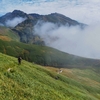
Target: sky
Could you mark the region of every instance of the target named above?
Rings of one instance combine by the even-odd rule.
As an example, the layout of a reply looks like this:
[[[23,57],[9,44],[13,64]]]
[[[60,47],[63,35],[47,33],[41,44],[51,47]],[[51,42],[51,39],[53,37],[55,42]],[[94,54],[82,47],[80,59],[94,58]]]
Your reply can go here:
[[[46,14],[54,13],[55,12],[60,13],[66,15],[66,16],[76,20],[80,22],[82,22],[88,24],[97,23],[99,21],[100,23],[100,0],[0,0],[0,15],[2,15],[8,12],[12,12],[14,9],[18,9],[23,11],[27,13],[31,13]]]
[[[73,19],[79,22],[84,23],[89,25],[86,29],[82,30],[77,26],[76,27],[72,27],[62,26],[58,28],[57,26],[51,23],[42,23],[41,27],[37,24],[35,27],[35,32],[45,39],[46,45],[53,47],[60,50],[68,53],[85,57],[89,58],[93,58],[100,59],[100,0],[0,0],[0,15],[3,15],[8,12],[11,12],[16,9],[19,10],[21,10],[27,13],[37,13],[43,15],[44,15],[57,12]],[[13,21],[7,22],[7,25],[11,25],[15,24],[15,20],[17,20],[15,19]],[[52,38],[57,38],[57,40],[52,42],[51,39]],[[25,20],[20,18],[21,19],[17,19],[18,20]],[[53,28],[55,30],[50,30]],[[49,29],[50,31],[48,31]]]

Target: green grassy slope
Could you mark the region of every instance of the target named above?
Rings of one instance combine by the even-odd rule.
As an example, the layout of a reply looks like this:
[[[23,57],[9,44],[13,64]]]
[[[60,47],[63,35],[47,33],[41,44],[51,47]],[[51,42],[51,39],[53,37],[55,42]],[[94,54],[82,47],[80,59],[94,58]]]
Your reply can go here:
[[[56,72],[50,71],[47,69],[41,66],[27,62],[23,60],[21,65],[18,65],[17,60],[16,58],[5,55],[0,53],[0,100],[100,100],[100,78],[99,80],[100,74],[95,71],[95,70],[85,71],[79,72],[82,70],[77,70],[73,69],[74,71],[74,76],[77,75],[84,76],[90,79],[93,76],[88,75],[90,74],[94,76],[93,78],[95,78],[95,82],[99,83],[92,86],[88,85],[88,83],[86,84],[83,83],[85,82],[82,82],[73,78],[68,77],[68,76],[63,74],[58,75]],[[89,71],[89,74],[88,73]]]
[[[0,52],[1,52],[8,55],[16,57],[20,55],[22,56],[22,58],[28,61],[37,63],[38,64],[46,66],[63,67],[70,67],[68,68],[75,67],[85,67],[96,66],[100,66],[100,60],[88,59],[72,55],[71,55],[67,53],[62,52],[52,48],[44,46],[30,44],[26,44],[18,41],[20,41],[18,34],[17,34],[10,29],[5,27],[0,26]]]
[[[0,39],[6,41],[12,41],[10,40],[16,41],[20,41],[20,39],[17,33],[16,33],[9,28],[8,28],[1,26],[0,27]]]
[[[38,64],[46,66],[62,67],[70,67],[68,68],[75,67],[83,67],[98,66],[100,65],[100,60],[88,59],[72,55],[65,53],[49,47],[36,45],[28,44],[23,43],[14,41],[6,41],[0,40],[0,52],[1,52],[8,55],[16,57],[20,55],[22,56],[22,58],[28,61],[37,63]]]

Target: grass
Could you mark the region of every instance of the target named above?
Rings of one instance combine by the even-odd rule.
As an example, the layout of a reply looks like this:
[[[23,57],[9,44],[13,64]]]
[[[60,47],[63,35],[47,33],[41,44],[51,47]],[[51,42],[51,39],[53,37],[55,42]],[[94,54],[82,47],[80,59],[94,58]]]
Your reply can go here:
[[[8,55],[16,57],[20,55],[21,55],[23,59],[28,60],[26,61],[34,62],[41,65],[48,66],[61,67],[74,68],[78,67],[80,68],[94,66],[98,66],[96,67],[100,66],[100,60],[89,59],[76,56],[68,54],[69,53],[65,53],[60,51],[59,50],[44,46],[29,44],[22,43],[20,42],[12,41],[8,41],[0,40],[0,52],[1,52]]]
[[[51,71],[51,69],[46,67],[40,66],[36,64],[27,62],[23,60],[21,65],[18,65],[17,59],[13,57],[5,55],[1,53],[0,54],[0,100],[100,100],[100,79],[99,81],[100,74],[98,73],[94,70],[90,69],[86,70],[78,69],[68,69],[70,73],[72,70],[72,73],[74,77],[70,78],[71,73],[68,77],[66,73],[67,68],[62,74],[57,74],[56,69]],[[85,81],[83,80],[87,78],[86,77],[92,81],[94,80],[99,84],[93,83],[91,83],[92,85],[89,84]],[[78,76],[82,77],[82,80],[78,79]]]
[[[0,39],[6,41],[12,41],[12,40],[16,41],[20,41],[20,39],[17,33],[16,33],[10,29],[2,26],[0,26]]]

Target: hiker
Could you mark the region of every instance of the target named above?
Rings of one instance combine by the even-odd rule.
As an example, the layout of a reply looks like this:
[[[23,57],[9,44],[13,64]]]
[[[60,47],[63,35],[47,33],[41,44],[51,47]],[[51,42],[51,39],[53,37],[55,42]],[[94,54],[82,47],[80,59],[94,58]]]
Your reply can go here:
[[[19,55],[18,60],[18,64],[21,64],[21,61],[22,59]]]

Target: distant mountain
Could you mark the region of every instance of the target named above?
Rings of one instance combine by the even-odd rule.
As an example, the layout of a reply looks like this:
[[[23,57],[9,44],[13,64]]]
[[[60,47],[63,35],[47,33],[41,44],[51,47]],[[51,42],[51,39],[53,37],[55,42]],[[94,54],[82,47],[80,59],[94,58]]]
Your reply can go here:
[[[43,20],[45,22],[51,22],[52,23],[65,25],[68,24],[69,26],[74,25],[82,25],[82,24],[74,20],[70,19],[70,18],[58,13],[52,13],[48,15],[44,15],[32,14],[28,14],[30,15],[34,18],[37,18],[39,20]]]
[[[35,34],[34,33],[34,27],[37,23],[39,21],[44,22],[48,22],[58,25],[58,27],[62,25],[66,25],[70,27],[70,26],[74,26],[78,25],[82,28],[86,25],[81,23],[80,23],[65,16],[61,14],[57,13],[53,13],[46,15],[41,15],[33,13],[31,14],[27,14],[22,11],[18,10],[14,10],[13,12],[8,13],[1,17],[0,18],[0,25],[6,26],[7,27],[11,27],[13,31],[17,32],[18,33],[20,37],[20,41],[26,43],[30,43],[34,44],[45,45],[44,40],[39,36]]]
[[[10,12],[1,17],[0,18],[0,23],[4,25],[5,26],[6,26],[6,22],[9,20],[12,20],[17,17],[28,18],[28,15],[25,13],[19,10],[15,10],[12,12]]]

